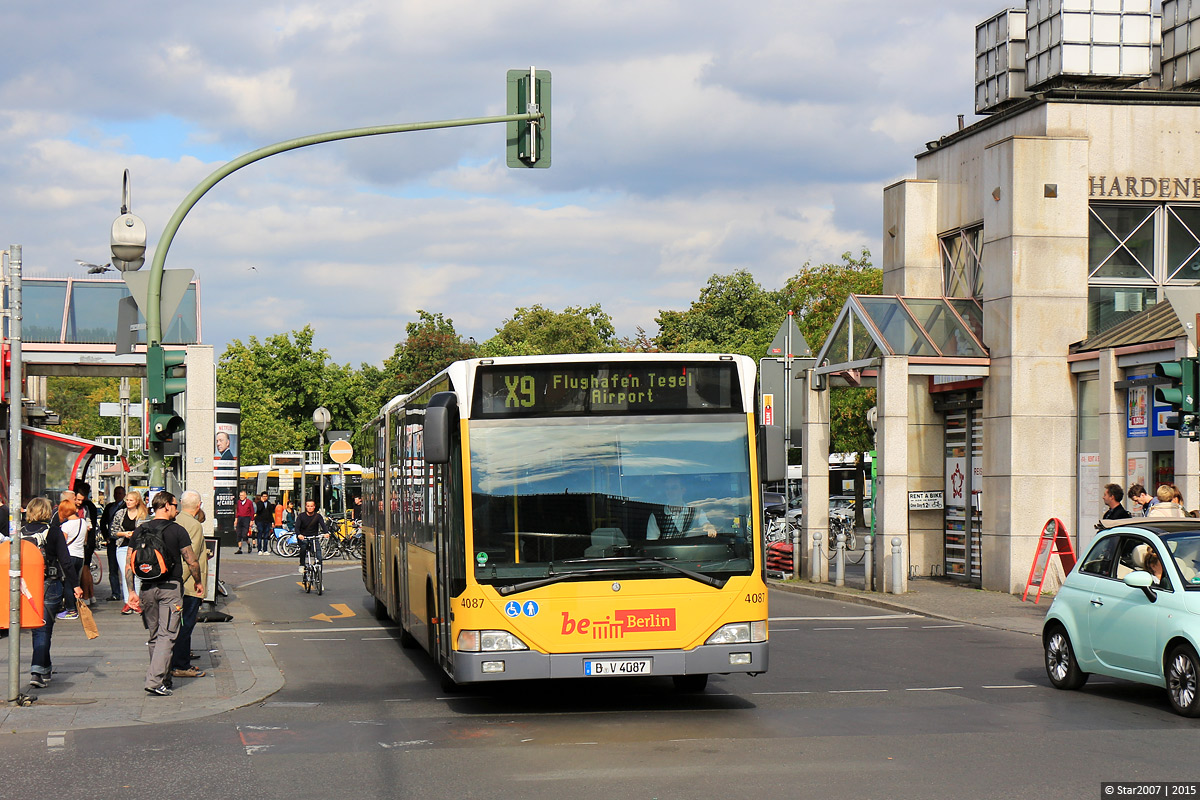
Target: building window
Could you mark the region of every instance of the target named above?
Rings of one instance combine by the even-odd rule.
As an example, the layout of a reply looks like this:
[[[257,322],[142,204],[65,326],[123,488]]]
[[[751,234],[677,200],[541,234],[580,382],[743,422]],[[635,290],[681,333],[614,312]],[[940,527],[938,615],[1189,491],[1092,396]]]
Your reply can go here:
[[[1200,280],[1200,205],[1140,203],[1097,203],[1090,204],[1089,225],[1089,291],[1088,334],[1092,335],[1108,328],[1160,301],[1163,287],[1173,284],[1191,285]]]
[[[983,228],[981,224],[940,236],[939,241],[943,262],[944,296],[951,297],[982,298],[983,286],[982,259],[983,237]]]

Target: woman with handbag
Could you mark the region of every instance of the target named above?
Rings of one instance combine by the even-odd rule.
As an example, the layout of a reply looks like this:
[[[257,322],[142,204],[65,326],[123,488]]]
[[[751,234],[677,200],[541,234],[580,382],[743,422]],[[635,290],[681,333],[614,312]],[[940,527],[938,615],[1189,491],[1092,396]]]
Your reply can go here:
[[[115,512],[111,527],[112,540],[117,550],[117,563],[123,566],[127,563],[130,544],[135,529],[149,518],[148,510],[140,492],[131,491],[124,497],[124,507]],[[123,574],[121,582],[124,604],[121,613],[128,616],[134,612],[129,605],[129,589]],[[140,586],[140,582],[135,577],[135,585]]]
[[[58,527],[65,540],[72,564],[80,577],[84,568],[84,554],[87,538],[87,521],[78,515],[79,508],[74,499],[62,499],[58,508]],[[76,607],[78,600],[85,598],[87,594],[87,587],[82,584],[81,577],[79,597],[70,596],[64,597],[66,608],[57,614],[57,619],[79,619]]]

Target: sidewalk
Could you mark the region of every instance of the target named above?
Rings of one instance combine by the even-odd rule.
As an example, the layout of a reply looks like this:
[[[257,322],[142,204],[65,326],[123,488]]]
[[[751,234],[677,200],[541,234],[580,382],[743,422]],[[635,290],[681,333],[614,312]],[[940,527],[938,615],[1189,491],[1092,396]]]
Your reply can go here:
[[[909,580],[909,592],[902,595],[877,593],[803,580],[793,581],[769,580],[770,585],[781,590],[906,613],[915,613],[933,618],[1040,636],[1043,621],[1053,598],[1043,594],[1040,603],[1022,602],[1019,596],[998,592],[976,589],[948,579],[927,578]]]
[[[175,678],[173,697],[150,696],[143,689],[149,658],[141,615],[120,615],[121,602],[97,602],[92,609],[101,636],[89,642],[78,620],[56,620],[51,653],[55,670],[52,682],[45,689],[33,689],[28,686],[32,642],[28,631],[21,635],[21,692],[39,698],[29,707],[0,704],[0,732],[67,730],[189,720],[209,716],[261,701],[284,686],[284,678],[261,639],[247,609],[233,597],[218,603],[217,609],[233,615],[233,622],[196,624],[191,649],[201,657],[193,664],[207,673],[203,678]],[[0,640],[0,671],[7,696],[8,668],[8,639]]]

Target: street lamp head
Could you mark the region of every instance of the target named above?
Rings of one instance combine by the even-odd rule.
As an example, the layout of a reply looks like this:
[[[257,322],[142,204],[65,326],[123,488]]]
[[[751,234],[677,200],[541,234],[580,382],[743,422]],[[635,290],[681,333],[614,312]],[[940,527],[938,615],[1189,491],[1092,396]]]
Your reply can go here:
[[[328,428],[331,422],[331,415],[329,411],[322,406],[317,408],[313,414],[313,421],[315,426],[319,432],[324,433]]]

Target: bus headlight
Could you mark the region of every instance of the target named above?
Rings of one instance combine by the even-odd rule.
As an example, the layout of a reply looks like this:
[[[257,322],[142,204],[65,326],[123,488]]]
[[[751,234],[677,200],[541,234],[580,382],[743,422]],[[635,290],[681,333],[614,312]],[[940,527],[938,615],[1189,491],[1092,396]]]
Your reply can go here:
[[[761,621],[732,623],[724,625],[715,632],[706,640],[705,644],[715,645],[758,642],[766,642],[767,626],[766,620]]]
[[[517,637],[507,631],[491,630],[461,630],[458,635],[456,650],[470,652],[495,652],[529,650],[528,646]]]

